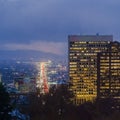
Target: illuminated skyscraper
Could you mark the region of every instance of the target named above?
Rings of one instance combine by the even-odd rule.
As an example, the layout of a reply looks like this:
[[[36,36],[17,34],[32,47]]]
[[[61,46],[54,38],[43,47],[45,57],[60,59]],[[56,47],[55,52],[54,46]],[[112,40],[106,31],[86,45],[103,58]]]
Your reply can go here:
[[[102,99],[103,98],[108,98],[113,99],[116,103],[120,103],[120,43],[118,42],[113,42],[110,44],[109,51],[107,52],[102,52],[98,54],[98,98]]]
[[[92,101],[96,98],[97,94],[97,53],[107,51],[109,50],[109,45],[112,41],[113,40],[113,36],[109,35],[94,35],[86,36],[88,35],[83,36],[79,35],[72,35],[68,37],[68,41],[69,57],[69,75],[70,85],[70,89],[73,93],[75,97],[72,99],[75,104],[79,104],[84,102],[87,101]]]

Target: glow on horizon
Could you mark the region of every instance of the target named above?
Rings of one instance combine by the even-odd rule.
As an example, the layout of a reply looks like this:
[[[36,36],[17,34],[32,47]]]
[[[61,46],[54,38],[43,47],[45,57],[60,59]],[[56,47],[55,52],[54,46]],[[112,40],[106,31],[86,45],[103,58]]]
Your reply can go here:
[[[32,50],[39,51],[43,52],[56,54],[61,55],[63,55],[66,51],[66,49],[65,49],[67,45],[65,43],[61,42],[51,42],[43,41],[40,41],[36,42],[32,42],[29,44],[16,44],[18,43],[5,44],[4,47],[9,50]]]

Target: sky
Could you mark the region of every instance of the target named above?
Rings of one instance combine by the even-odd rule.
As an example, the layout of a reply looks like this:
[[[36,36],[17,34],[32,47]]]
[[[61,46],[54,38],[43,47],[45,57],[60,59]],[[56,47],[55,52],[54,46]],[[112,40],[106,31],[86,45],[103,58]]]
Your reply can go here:
[[[0,0],[0,50],[33,50],[51,53],[61,55],[63,55],[67,53],[67,49],[68,35],[96,35],[94,34],[98,33],[101,35],[113,35],[114,39],[119,41],[120,39],[120,0]]]

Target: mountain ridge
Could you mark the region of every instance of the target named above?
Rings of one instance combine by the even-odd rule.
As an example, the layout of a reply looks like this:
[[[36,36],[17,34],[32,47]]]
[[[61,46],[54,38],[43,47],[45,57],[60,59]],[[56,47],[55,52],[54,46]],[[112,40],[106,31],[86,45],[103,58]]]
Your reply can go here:
[[[0,60],[28,60],[29,62],[29,60],[33,61],[44,60],[49,60],[47,59],[54,60],[62,60],[66,59],[66,56],[64,55],[60,55],[49,53],[44,52],[40,51],[28,50],[16,50],[12,51],[6,50],[0,50]]]

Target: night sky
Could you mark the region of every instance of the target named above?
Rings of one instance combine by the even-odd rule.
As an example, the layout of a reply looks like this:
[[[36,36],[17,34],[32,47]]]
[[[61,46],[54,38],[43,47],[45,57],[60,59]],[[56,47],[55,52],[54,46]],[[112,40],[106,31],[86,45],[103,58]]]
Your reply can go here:
[[[61,54],[66,54],[67,50],[67,39],[68,35],[72,34],[83,35],[96,35],[94,34],[98,33],[101,35],[105,35],[105,34],[114,36],[114,40],[120,40],[120,0],[0,0],[0,50],[35,50],[44,52],[48,52],[63,55]]]

